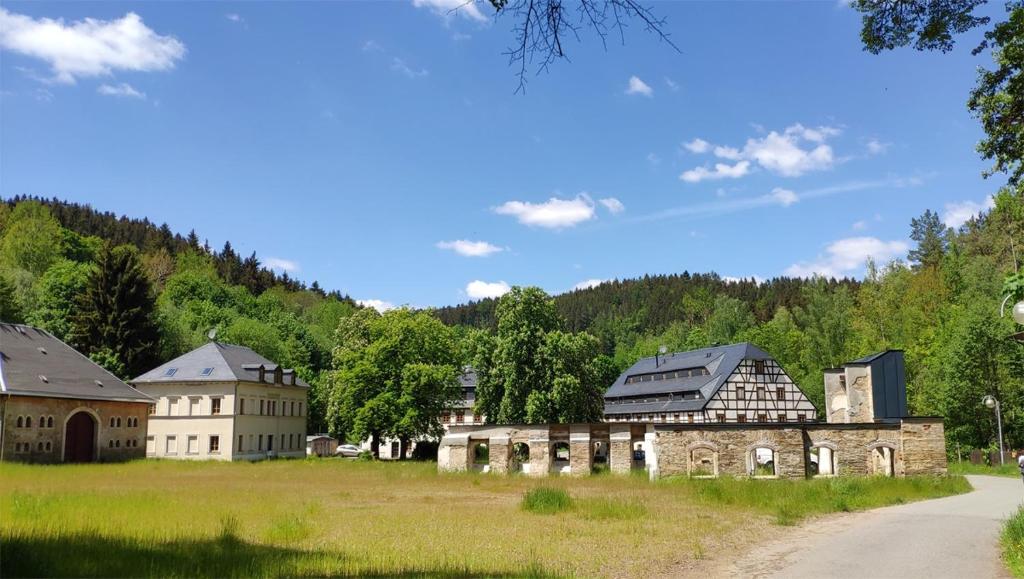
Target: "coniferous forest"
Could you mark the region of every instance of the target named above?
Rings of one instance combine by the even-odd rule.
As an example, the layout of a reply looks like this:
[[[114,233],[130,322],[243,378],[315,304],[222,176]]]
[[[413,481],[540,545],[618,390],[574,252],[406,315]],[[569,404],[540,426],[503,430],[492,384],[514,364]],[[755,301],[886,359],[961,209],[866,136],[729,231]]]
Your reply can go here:
[[[560,331],[593,335],[596,351],[614,374],[664,345],[676,351],[740,341],[752,341],[773,354],[816,404],[822,405],[822,369],[889,347],[905,350],[911,413],[945,416],[949,452],[995,447],[994,414],[980,403],[989,393],[1001,400],[1007,445],[1024,448],[1024,346],[1009,337],[1020,328],[998,310],[1004,296],[1024,286],[1020,273],[1024,258],[1024,197],[1006,190],[997,196],[994,208],[956,229],[947,229],[935,212],[927,211],[908,225],[912,248],[905,259],[891,263],[868,263],[864,280],[780,278],[768,280],[726,280],[713,273],[682,273],[613,281],[551,298]],[[218,340],[245,345],[297,372],[312,385],[310,432],[331,429],[354,418],[326,420],[344,363],[335,358],[352,348],[353,330],[364,325],[345,322],[360,308],[350,297],[263,268],[257,256],[240,257],[229,243],[215,251],[193,231],[185,235],[146,219],[132,219],[61,200],[18,197],[0,202],[0,319],[40,326],[73,345],[116,374],[128,378],[204,343],[211,328],[218,330]],[[482,336],[496,336],[498,299],[426,311],[450,327],[457,363],[471,363]],[[404,326],[429,328],[421,323],[394,317],[386,334]]]

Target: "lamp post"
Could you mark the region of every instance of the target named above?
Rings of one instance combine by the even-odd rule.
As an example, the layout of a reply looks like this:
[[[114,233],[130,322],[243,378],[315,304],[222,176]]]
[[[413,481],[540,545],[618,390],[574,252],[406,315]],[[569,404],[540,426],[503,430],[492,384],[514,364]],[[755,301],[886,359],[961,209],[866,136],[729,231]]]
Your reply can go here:
[[[1003,439],[1001,423],[1001,414],[999,401],[993,395],[986,395],[982,401],[985,406],[990,409],[994,409],[997,418],[998,440],[999,446],[1000,464],[1005,466],[1005,462],[1003,448]]]
[[[1013,320],[1018,324],[1024,326],[1024,299],[1012,306],[1010,313]],[[1007,295],[1002,302],[1000,309],[1000,316],[1005,315],[1005,309],[1007,302],[1011,299],[1012,295]],[[1024,343],[1024,332],[1018,332],[1010,337],[1016,341]]]

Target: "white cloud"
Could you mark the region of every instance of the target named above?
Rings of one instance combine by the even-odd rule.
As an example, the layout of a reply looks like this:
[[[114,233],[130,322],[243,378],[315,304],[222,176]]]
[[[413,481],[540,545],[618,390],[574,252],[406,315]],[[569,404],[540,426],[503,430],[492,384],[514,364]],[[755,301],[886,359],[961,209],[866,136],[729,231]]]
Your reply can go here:
[[[724,146],[716,146],[713,151],[714,155],[720,158],[731,160],[738,160],[742,158],[741,152],[736,148]]]
[[[706,153],[711,147],[710,143],[699,138],[694,138],[691,142],[683,144],[683,147],[693,153],[698,154]]]
[[[691,183],[697,183],[706,180],[715,180],[727,178],[740,178],[749,172],[750,161],[743,160],[734,165],[730,165],[723,163],[716,163],[712,169],[702,166],[686,171],[679,176],[681,180]]]
[[[860,231],[866,229],[868,224],[865,220],[859,220],[852,224],[851,228],[856,231]]]
[[[952,228],[958,228],[980,213],[994,208],[994,198],[988,195],[982,203],[968,201],[949,203],[945,204],[945,210],[942,219],[946,226]]]
[[[832,148],[821,142],[828,136],[835,135],[837,130],[826,127],[815,129],[807,129],[798,124],[788,128],[781,134],[774,131],[769,132],[765,137],[748,139],[743,151],[743,157],[754,161],[764,168],[779,175],[793,177],[800,176],[807,172],[831,168],[835,161]],[[822,143],[810,149],[801,148],[801,140]]]
[[[635,76],[631,76],[628,82],[628,86],[625,92],[628,95],[640,94],[647,97],[653,96],[653,89],[639,78]]]
[[[787,275],[797,277],[810,277],[817,275],[828,277],[839,277],[852,275],[862,269],[869,257],[877,262],[884,263],[906,254],[910,246],[904,241],[883,241],[873,237],[853,237],[838,240],[828,245],[824,254],[813,261],[793,264],[784,271]]]
[[[748,277],[722,276],[722,280],[727,283],[737,283],[744,282],[749,280],[753,280],[756,284],[760,285],[766,281],[763,277],[755,275]]]
[[[525,225],[556,229],[576,226],[581,223],[595,218],[595,207],[591,198],[584,192],[571,199],[561,199],[553,197],[542,203],[534,203],[518,201],[509,201],[493,209],[495,213],[515,216],[520,223]]]
[[[871,139],[865,144],[868,154],[873,155],[878,155],[883,154],[887,151],[891,144],[882,142],[876,139]]]
[[[393,303],[376,299],[370,299],[368,300],[356,300],[356,303],[361,306],[372,308],[381,313],[397,308]]]
[[[146,99],[146,94],[137,90],[127,83],[119,83],[121,84],[113,85],[103,84],[98,87],[97,92],[100,94],[109,96],[133,98],[144,100]]]
[[[225,18],[233,22],[239,23],[243,22],[243,19],[239,14],[235,13],[227,13],[226,15],[225,13]]]
[[[274,257],[267,257],[263,259],[263,266],[272,269],[290,272],[298,271],[300,268],[298,263],[294,261],[286,259]]]
[[[467,0],[413,0],[413,6],[420,8],[428,8],[441,17],[448,19],[454,15],[458,15],[479,22],[485,22],[489,19],[480,10],[475,1]]]
[[[785,207],[787,207],[799,201],[798,195],[793,191],[778,187],[775,187],[770,194],[770,197],[779,204]]]
[[[578,283],[573,286],[573,290],[581,290],[593,288],[598,286],[609,281],[605,279],[588,279]]]
[[[666,76],[664,79],[665,84],[674,92],[677,92],[680,88],[679,84],[674,81],[670,78]]]
[[[466,295],[472,299],[496,298],[501,296],[510,291],[511,287],[505,281],[491,282],[486,282],[479,280],[475,280],[468,283],[465,289]]]
[[[655,153],[652,152],[647,155],[647,160],[650,164],[655,165],[659,165],[661,162],[661,158]]]
[[[379,52],[383,51],[383,47],[375,41],[371,39],[364,42],[361,48],[362,51],[367,52]]]
[[[599,202],[612,214],[617,214],[622,212],[625,210],[625,206],[618,199],[613,197],[600,199]]]
[[[161,36],[146,26],[137,14],[130,12],[120,19],[110,20],[87,19],[66,23],[63,19],[35,18],[10,12],[0,7],[0,47],[15,52],[45,61],[52,68],[54,82],[72,84],[80,77],[110,76],[115,71],[161,71],[173,68],[176,62],[184,57],[186,49],[184,44],[172,36]]]
[[[415,69],[411,67],[402,59],[398,57],[393,57],[391,66],[392,70],[399,72],[409,78],[413,79],[427,76],[430,72],[424,68]]]
[[[503,251],[503,248],[496,246],[485,241],[456,240],[452,241],[442,241],[435,244],[439,249],[451,250],[463,256],[472,257],[485,257],[495,253]]]
[[[45,88],[37,88],[34,93],[34,97],[36,101],[41,102],[52,102],[55,97],[53,93],[49,90]]]
[[[748,138],[742,149],[726,146],[714,146],[698,138],[683,146],[692,152],[703,153],[713,150],[714,155],[720,158],[747,163],[740,168],[740,163],[731,166],[719,164],[714,171],[701,167],[684,172],[681,178],[688,182],[699,182],[706,179],[742,177],[748,173],[748,162],[752,162],[773,173],[789,177],[798,177],[808,172],[829,169],[836,161],[832,148],[824,141],[841,133],[837,128],[825,126],[810,128],[798,123],[788,127],[781,132],[772,131],[763,137]]]

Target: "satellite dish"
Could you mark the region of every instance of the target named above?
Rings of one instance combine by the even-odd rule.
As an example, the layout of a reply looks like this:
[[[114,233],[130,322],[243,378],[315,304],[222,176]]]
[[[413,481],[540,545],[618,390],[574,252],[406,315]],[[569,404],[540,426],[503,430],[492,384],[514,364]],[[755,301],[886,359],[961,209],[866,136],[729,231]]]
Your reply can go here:
[[[211,328],[207,334],[207,335],[210,341],[215,341],[217,334],[217,328]]]

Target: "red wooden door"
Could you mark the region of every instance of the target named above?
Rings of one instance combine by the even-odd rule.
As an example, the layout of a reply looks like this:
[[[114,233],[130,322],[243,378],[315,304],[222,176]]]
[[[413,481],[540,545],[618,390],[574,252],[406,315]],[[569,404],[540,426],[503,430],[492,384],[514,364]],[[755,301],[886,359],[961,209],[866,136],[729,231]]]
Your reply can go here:
[[[92,462],[95,458],[96,423],[92,416],[86,412],[77,412],[67,423],[65,439],[65,462]]]

